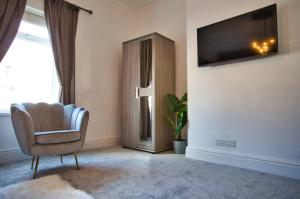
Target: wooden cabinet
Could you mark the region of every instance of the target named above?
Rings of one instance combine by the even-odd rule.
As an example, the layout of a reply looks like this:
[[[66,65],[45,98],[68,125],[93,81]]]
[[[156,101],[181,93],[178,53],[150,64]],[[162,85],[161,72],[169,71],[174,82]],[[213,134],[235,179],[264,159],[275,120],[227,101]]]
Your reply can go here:
[[[154,33],[149,35],[125,42],[123,42],[122,77],[122,144],[125,147],[153,152],[154,153],[172,148],[172,134],[165,117],[170,114],[165,99],[165,94],[170,93],[175,94],[175,45],[173,41],[157,33]]]

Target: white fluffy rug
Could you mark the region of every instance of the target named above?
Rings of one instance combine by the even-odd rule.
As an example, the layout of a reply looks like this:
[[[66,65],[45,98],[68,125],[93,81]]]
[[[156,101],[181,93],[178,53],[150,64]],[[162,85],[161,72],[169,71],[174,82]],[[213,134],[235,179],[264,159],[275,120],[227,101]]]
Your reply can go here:
[[[33,180],[26,181],[8,186],[0,189],[0,198],[3,199],[93,199],[93,197],[89,195],[85,192],[74,188],[67,182],[62,180],[58,175],[52,175]]]

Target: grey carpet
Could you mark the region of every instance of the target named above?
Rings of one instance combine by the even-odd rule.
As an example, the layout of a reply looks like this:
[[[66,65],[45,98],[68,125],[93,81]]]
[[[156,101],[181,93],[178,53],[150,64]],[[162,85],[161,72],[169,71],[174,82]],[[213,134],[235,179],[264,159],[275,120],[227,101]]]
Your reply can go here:
[[[177,155],[165,153],[155,155],[137,151],[119,148],[111,148],[95,151],[90,151],[79,154],[80,171],[76,170],[73,156],[68,156],[64,157],[64,165],[60,165],[60,157],[41,157],[38,177],[54,174],[58,174],[65,180],[69,181],[74,187],[85,191],[97,198],[109,198],[113,199],[124,198],[133,199],[137,198],[141,199],[145,198],[180,199],[255,199],[300,199],[300,181],[227,166],[218,165],[195,160],[187,159],[182,155]],[[0,187],[30,179],[32,175],[30,168],[31,161],[28,160],[0,166]]]

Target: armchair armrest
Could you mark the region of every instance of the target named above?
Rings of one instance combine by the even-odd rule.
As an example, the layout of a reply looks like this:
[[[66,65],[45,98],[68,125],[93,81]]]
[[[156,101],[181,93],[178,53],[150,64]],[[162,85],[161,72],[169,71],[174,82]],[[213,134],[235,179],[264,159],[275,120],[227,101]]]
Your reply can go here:
[[[16,136],[18,142],[21,149],[24,154],[30,155],[31,153],[31,147],[35,144],[34,129],[34,125],[31,117],[29,113],[20,105],[16,104],[12,104],[11,107],[11,117],[12,123]]]
[[[86,110],[82,108],[77,107],[74,111],[73,114],[71,124],[71,129],[73,130],[80,131],[81,137],[81,141],[82,145],[84,144],[86,133],[87,128],[88,124],[89,116],[89,111]],[[74,115],[75,112],[75,117],[73,117]]]

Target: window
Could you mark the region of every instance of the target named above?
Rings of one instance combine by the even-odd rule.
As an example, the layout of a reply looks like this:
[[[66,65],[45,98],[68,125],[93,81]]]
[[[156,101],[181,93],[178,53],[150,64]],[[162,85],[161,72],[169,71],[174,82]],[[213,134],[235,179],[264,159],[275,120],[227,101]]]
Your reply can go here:
[[[32,102],[34,103],[39,102],[47,102],[49,103],[58,102],[59,99],[60,85],[56,70],[47,28],[44,17],[25,11],[18,33],[6,55],[0,64],[0,111],[8,111],[11,103]]]

